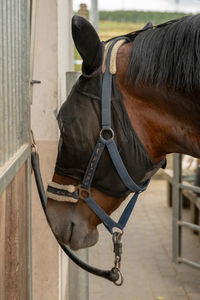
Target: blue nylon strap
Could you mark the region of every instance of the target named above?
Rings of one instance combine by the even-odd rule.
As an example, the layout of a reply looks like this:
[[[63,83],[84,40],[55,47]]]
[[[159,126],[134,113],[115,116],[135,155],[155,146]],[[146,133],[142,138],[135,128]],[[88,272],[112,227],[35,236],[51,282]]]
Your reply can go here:
[[[119,153],[116,145],[114,141],[114,133],[111,128],[111,104],[112,82],[112,76],[109,71],[109,65],[112,48],[117,40],[122,38],[117,38],[111,45],[108,50],[106,62],[106,69],[103,80],[102,91],[102,103],[101,107],[102,115],[101,119],[102,123],[102,129],[101,133],[87,167],[82,183],[82,187],[89,190],[95,173],[96,168],[106,145],[110,156],[115,167],[120,177],[123,182],[131,191],[135,192],[133,196],[125,208],[117,224],[96,202],[95,202],[91,196],[83,199],[87,204],[96,214],[101,220],[110,233],[113,234],[112,227],[116,227],[122,230],[125,227],[137,200],[139,193],[144,191],[147,187],[150,181],[151,180],[147,180],[144,185],[140,187],[133,181],[128,172],[123,162]],[[104,139],[103,134],[103,130],[108,130],[113,136],[108,140]]]
[[[82,187],[86,189],[90,188],[94,175],[97,166],[104,149],[106,145],[110,154],[110,156],[122,180],[130,190],[135,191],[135,193],[127,205],[122,214],[117,224],[110,216],[109,217],[106,213],[93,199],[91,196],[84,199],[87,204],[103,222],[105,226],[111,234],[113,233],[112,229],[115,227],[123,230],[128,220],[135,205],[139,192],[143,190],[133,182],[127,171],[125,167],[118,151],[115,143],[113,139],[107,140],[100,136],[98,140],[90,160],[82,182]]]
[[[132,191],[136,192],[140,192],[144,191],[147,187],[147,181],[145,184],[142,188],[137,185],[132,179],[128,173],[128,172],[123,162],[119,153],[116,145],[113,139],[109,139],[111,140],[106,141],[106,145],[108,149],[110,156],[117,171],[121,179],[126,186]]]
[[[131,199],[125,208],[118,222],[119,225],[123,228],[125,227],[130,216],[137,200],[139,194],[137,191],[132,197]]]
[[[109,100],[111,97],[112,78],[112,76],[106,68],[106,71],[104,75],[104,78],[102,88],[102,98],[101,107],[102,115],[101,113],[102,119],[102,128],[107,127],[111,127],[111,101]]]
[[[117,223],[109,216],[107,214],[93,199],[93,198],[89,196],[88,198],[84,199],[84,200],[87,204],[95,213],[103,222],[103,223],[108,230],[112,235],[113,231],[112,229],[115,227],[120,229],[123,230],[123,229],[127,223],[135,204],[138,197],[138,193],[135,193],[127,205],[122,214],[118,222]]]
[[[111,53],[114,46],[117,41],[126,38],[124,37],[118,37],[120,38],[116,38],[113,43],[109,47],[106,59],[106,70],[104,74],[102,88],[101,110],[101,112],[102,128],[107,127],[111,127],[111,102],[112,82],[112,75],[109,70]]]
[[[95,148],[93,152],[87,167],[87,169],[84,175],[84,177],[82,183],[82,187],[86,189],[89,189],[91,185],[94,175],[96,168],[105,146],[105,144],[101,142],[100,137],[96,144]]]
[[[105,226],[111,234],[113,233],[112,230],[113,227],[116,227],[121,229],[121,230],[123,229],[119,227],[121,226],[119,225],[109,216],[107,214],[93,199],[92,197],[89,197],[83,200],[87,203],[87,204],[95,213],[102,221]]]

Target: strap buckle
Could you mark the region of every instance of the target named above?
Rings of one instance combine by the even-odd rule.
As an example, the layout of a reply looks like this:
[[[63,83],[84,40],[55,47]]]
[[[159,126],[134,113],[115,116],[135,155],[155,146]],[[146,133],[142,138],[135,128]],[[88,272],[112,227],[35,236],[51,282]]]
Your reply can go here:
[[[89,189],[85,188],[80,184],[77,186],[78,195],[80,199],[84,200],[89,197],[91,196],[91,191],[89,187]]]
[[[101,141],[102,139],[104,143],[105,143],[111,140],[114,140],[114,132],[112,128],[108,126],[104,126],[100,131],[100,135]]]

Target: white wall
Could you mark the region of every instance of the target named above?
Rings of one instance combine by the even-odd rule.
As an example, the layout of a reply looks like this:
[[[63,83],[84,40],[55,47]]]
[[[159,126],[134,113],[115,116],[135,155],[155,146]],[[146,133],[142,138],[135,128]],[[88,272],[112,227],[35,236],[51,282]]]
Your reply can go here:
[[[61,103],[65,100],[66,94],[66,71],[73,71],[73,55],[74,57],[73,48],[73,43],[71,33],[71,20],[73,13],[72,4],[72,0],[59,0],[58,3],[58,71],[59,69],[58,78],[58,82],[60,94],[60,97]]]
[[[66,97],[66,71],[73,71],[73,58],[74,54],[73,51],[74,47],[71,35],[71,26],[72,10],[73,12],[72,5],[72,0],[59,0],[58,3],[58,80],[59,102],[59,106],[65,101]],[[68,259],[65,253],[60,249],[59,258],[59,300],[66,300],[68,295],[68,285],[67,287],[68,279]]]
[[[40,156],[41,170],[45,186],[48,179],[52,178],[57,153],[58,131],[56,117],[61,101],[65,98],[66,82],[65,75],[66,71],[71,71],[73,67],[73,49],[72,42],[70,38],[71,30],[72,0],[37,0],[36,13],[35,42],[34,55],[33,78],[41,81],[41,85],[35,85],[33,89],[33,100],[31,112],[32,126],[38,146]],[[47,223],[40,204],[34,181],[33,179],[32,190],[32,224],[33,278],[33,300],[57,300],[66,299],[66,284],[67,266],[66,259],[62,259],[57,243],[54,238]]]

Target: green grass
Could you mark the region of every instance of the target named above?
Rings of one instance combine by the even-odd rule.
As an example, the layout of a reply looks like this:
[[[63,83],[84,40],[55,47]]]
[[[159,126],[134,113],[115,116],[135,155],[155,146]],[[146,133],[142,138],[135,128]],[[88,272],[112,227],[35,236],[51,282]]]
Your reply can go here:
[[[74,64],[74,71],[76,72],[81,71],[81,65],[77,64]]]
[[[143,27],[144,25],[143,23],[139,24],[127,22],[123,22],[107,21],[101,21],[99,24],[99,35],[101,40],[106,41],[106,40],[116,36],[129,33],[133,31],[135,31]]]
[[[77,60],[81,59],[79,54],[78,51],[74,45],[74,59]]]
[[[142,23],[139,24],[135,23],[125,22],[105,21],[100,21],[99,24],[99,35],[101,40],[104,41],[105,41],[113,37],[129,33],[133,31],[135,31],[143,27],[145,25]],[[79,60],[81,59],[79,54],[76,48],[74,48],[74,58],[75,60]],[[80,71],[81,69],[81,65],[74,65],[74,70],[76,71]]]

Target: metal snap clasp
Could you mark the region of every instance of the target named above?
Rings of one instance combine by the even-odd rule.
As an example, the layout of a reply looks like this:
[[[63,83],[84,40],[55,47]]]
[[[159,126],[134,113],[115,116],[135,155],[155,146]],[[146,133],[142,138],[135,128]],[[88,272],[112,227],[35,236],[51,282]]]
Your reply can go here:
[[[123,274],[119,268],[115,267],[112,269],[114,272],[117,272],[119,277],[118,278],[115,282],[114,280],[114,284],[117,286],[121,286],[123,284],[124,280]]]
[[[84,200],[89,197],[91,196],[91,194],[90,189],[88,189],[84,188],[80,185],[77,186],[78,194],[79,198],[83,200]]]

